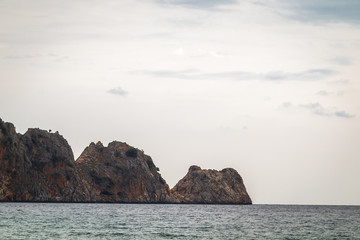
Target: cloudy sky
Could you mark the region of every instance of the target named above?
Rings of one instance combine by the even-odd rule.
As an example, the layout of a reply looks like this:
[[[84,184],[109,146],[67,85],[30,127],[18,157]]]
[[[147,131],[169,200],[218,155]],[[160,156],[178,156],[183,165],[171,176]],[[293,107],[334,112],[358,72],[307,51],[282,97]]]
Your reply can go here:
[[[52,0],[0,0],[0,117],[5,121],[14,123],[18,132],[23,133],[31,126],[60,132],[72,147],[76,159],[90,142],[101,141],[105,144],[114,140],[123,141],[143,150],[150,155],[171,187],[185,175],[190,165],[219,169],[232,166],[241,174],[254,203],[339,204],[360,204],[360,7],[359,0],[173,0],[78,0],[74,1]]]

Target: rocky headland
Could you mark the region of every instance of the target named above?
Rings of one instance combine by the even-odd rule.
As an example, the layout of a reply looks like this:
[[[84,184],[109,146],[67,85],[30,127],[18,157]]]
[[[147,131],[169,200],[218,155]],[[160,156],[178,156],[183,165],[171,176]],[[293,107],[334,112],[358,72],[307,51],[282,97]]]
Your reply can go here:
[[[63,136],[57,132],[53,133],[38,129],[29,129],[24,135],[17,133],[13,124],[4,122],[0,118],[0,201],[62,202],[98,202],[121,203],[163,203],[212,204],[252,204],[251,200],[247,192],[241,177],[235,169],[227,168],[220,171],[212,170],[204,170],[197,166],[191,166],[185,177],[178,182],[174,188],[170,190],[166,182],[161,176],[151,157],[147,156],[144,152],[125,143],[116,141],[109,143],[106,148],[101,142],[91,143],[75,162],[71,148]]]
[[[5,123],[0,119],[0,201],[37,201],[60,202],[76,202],[87,201],[89,197],[88,187],[83,184],[82,179],[76,166],[71,148],[65,139],[59,134],[37,129],[30,129],[23,135],[16,133],[14,125],[10,123]]]

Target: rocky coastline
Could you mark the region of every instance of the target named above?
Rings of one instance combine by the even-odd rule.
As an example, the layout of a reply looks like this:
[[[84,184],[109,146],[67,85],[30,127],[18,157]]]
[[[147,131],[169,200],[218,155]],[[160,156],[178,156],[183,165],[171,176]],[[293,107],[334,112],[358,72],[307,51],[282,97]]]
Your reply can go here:
[[[214,170],[204,170],[197,166],[191,166],[186,176],[182,179],[171,189],[161,176],[151,157],[147,155],[142,151],[125,143],[117,141],[112,142],[105,146],[101,143],[91,143],[75,162],[72,150],[66,139],[57,132],[53,133],[35,128],[29,129],[24,135],[17,133],[12,123],[4,122],[0,118],[0,201],[5,202],[64,202],[79,203],[83,202],[92,203],[166,203],[195,204],[253,204],[247,192],[241,176],[233,168],[227,168],[220,171]]]

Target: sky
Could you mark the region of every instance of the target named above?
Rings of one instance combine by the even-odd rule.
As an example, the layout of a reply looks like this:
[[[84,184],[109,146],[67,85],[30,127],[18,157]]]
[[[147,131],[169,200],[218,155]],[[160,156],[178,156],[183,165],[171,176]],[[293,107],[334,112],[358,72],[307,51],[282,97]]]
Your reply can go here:
[[[360,205],[360,57],[360,1],[356,0],[180,0],[78,0],[74,1],[52,0],[0,0],[0,119],[14,123],[18,132],[24,133],[29,127],[57,131],[65,137],[73,149],[75,158],[92,142],[100,141],[105,145],[114,140],[125,142],[142,150],[151,157],[171,188],[187,173],[191,164],[206,169],[222,169],[230,166],[239,172],[254,203],[261,204],[327,204]]]

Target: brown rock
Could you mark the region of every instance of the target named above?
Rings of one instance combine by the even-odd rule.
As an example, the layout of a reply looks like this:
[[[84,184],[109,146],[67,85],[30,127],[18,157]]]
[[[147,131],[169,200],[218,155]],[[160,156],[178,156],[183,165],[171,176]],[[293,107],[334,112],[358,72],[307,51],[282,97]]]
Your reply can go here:
[[[76,167],[73,155],[71,148],[65,139],[57,133],[53,134],[43,130],[37,129],[30,129],[23,135],[16,133],[14,126],[10,123],[4,123],[0,118],[0,201],[35,201],[58,202],[88,201],[89,197],[89,192],[82,182]]]
[[[231,168],[227,168],[220,171],[214,170],[203,170],[197,166],[191,166],[186,176],[177,183],[175,187],[171,191],[171,196],[174,202],[185,203],[221,204],[250,204],[252,203],[244,185],[241,177],[237,172],[237,171]]]
[[[141,151],[130,146],[125,143],[115,141],[108,144],[108,147],[104,147],[100,141],[96,144],[92,143],[88,146],[77,160],[76,164],[82,175],[84,180],[91,187],[91,201],[100,202],[120,202],[143,203],[158,203],[167,202],[169,198],[169,188],[165,181],[157,171],[157,169],[150,157],[146,155]]]
[[[125,143],[114,141],[105,148],[101,142],[90,144],[75,163],[71,148],[67,142],[58,132],[54,133],[38,129],[30,129],[23,135],[17,133],[13,124],[3,122],[0,118],[0,201],[84,202],[113,202],[136,203],[206,203],[229,204],[251,204],[251,200],[247,193],[241,177],[234,169],[227,168],[221,171],[211,170],[203,170],[197,166],[191,166],[186,176],[170,191],[168,186],[159,173],[151,158],[138,149],[132,147]]]

